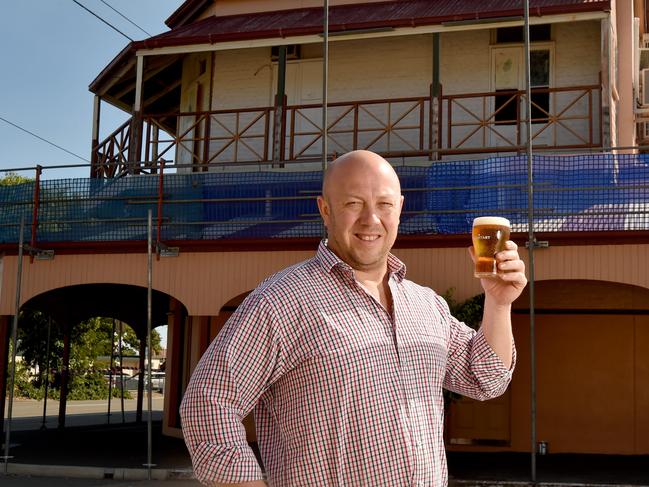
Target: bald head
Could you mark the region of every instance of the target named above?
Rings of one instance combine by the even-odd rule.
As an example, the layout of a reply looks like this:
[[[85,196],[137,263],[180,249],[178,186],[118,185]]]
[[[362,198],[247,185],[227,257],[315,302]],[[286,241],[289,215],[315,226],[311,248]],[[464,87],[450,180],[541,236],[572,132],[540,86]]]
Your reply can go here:
[[[360,150],[348,153],[337,159],[331,164],[325,173],[323,183],[323,194],[317,200],[320,213],[327,229],[328,247],[358,273],[362,273],[380,281],[387,271],[387,257],[396,238],[403,200],[399,180],[393,168],[385,159],[370,151]]]
[[[365,150],[355,150],[347,153],[336,159],[330,164],[325,172],[323,179],[322,193],[324,198],[327,198],[333,188],[337,187],[342,180],[355,177],[355,176],[368,177],[376,176],[383,177],[395,184],[400,195],[400,183],[397,175],[390,163],[376,153]]]

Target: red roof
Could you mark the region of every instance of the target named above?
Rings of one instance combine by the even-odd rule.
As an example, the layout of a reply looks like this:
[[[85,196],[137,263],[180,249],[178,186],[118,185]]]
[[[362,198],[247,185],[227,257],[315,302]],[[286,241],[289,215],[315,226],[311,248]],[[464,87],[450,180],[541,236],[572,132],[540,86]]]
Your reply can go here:
[[[439,24],[452,21],[475,20],[524,15],[521,0],[401,0],[388,2],[342,5],[330,7],[329,22],[331,32],[388,27],[412,27]],[[168,32],[134,43],[137,49],[243,40],[316,34],[322,32],[323,8],[317,7],[216,17],[212,17],[179,27]],[[610,0],[530,0],[530,15],[535,16],[568,13],[610,10]]]
[[[116,69],[121,69],[132,61],[136,50],[172,46],[181,46],[197,44],[209,44],[221,42],[318,34],[322,32],[323,11],[320,7],[213,17],[190,23],[208,5],[210,0],[186,0],[167,21],[180,26],[169,31],[142,41],[131,42],[102,71],[90,85],[90,91],[97,93],[104,82],[110,79]],[[332,6],[329,10],[329,28],[331,33],[366,29],[408,27],[440,24],[444,22],[468,20],[485,20],[503,17],[523,16],[523,9],[520,0],[394,0],[383,2]],[[610,0],[530,0],[530,15],[535,16],[568,13],[610,11]]]
[[[184,25],[192,21],[209,5],[214,1],[212,0],[186,0],[180,7],[173,12],[165,22],[166,25],[171,29]]]

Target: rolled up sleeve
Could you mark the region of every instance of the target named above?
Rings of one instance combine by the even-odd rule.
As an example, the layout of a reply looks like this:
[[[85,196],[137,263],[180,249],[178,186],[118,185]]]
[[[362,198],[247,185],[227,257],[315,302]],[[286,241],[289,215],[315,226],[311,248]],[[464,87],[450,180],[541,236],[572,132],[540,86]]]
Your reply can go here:
[[[242,420],[255,406],[260,397],[281,372],[282,362],[279,337],[274,312],[261,296],[250,295],[233,315],[202,357],[192,375],[180,407],[183,434],[191,457],[195,475],[198,480],[207,485],[215,483],[236,483],[263,479],[261,469],[253,451],[248,445]]]
[[[451,332],[450,330],[448,361],[444,384],[445,388],[459,394],[480,400],[495,398],[503,394],[510,383],[516,360],[516,351],[515,346],[512,342],[512,362],[511,367],[507,368],[488,343],[481,329],[477,331],[450,316]]]

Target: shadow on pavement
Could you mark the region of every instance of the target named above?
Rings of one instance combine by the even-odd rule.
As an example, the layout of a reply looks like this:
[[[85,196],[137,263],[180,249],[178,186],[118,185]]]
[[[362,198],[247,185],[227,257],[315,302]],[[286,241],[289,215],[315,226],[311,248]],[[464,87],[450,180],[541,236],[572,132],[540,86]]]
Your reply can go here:
[[[147,423],[120,424],[83,426],[74,426],[58,429],[11,431],[11,463],[35,465],[55,465],[118,468],[142,468],[147,460]],[[562,483],[589,485],[606,484],[649,486],[649,455],[634,456],[549,454],[537,457],[537,482]],[[530,482],[530,455],[526,453],[484,453],[448,452],[449,473],[452,479],[469,486],[474,481],[489,485],[489,481],[500,482]],[[162,435],[160,421],[153,421],[152,459],[156,469],[187,471],[191,469],[191,461],[183,440]]]
[[[582,454],[550,454],[537,457],[537,481],[549,483],[598,484],[614,484],[644,486],[649,486],[649,455],[634,456]],[[531,455],[527,453],[479,453],[449,452],[447,455],[450,475],[457,480],[491,480],[528,482],[531,478]]]
[[[47,465],[63,465],[126,468],[141,468],[147,461],[147,449],[148,439],[146,422],[138,423],[66,427],[62,429],[11,431],[11,463]],[[191,469],[191,461],[183,440],[162,435],[160,421],[154,421],[152,433],[152,462],[157,468],[174,469]]]

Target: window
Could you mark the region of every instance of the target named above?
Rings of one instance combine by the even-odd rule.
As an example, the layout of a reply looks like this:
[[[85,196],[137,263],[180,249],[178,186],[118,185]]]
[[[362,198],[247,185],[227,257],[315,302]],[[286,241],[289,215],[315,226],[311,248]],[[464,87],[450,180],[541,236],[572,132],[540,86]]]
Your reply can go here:
[[[301,58],[301,46],[295,44],[291,45],[284,46],[286,47],[286,56],[287,60],[293,60]],[[279,59],[279,54],[280,46],[271,46],[271,61],[276,63]]]
[[[524,116],[524,110],[519,105],[521,98],[515,95],[516,88],[509,88],[505,89],[497,89],[494,91],[504,93],[501,95],[496,94],[494,104],[495,122],[500,125],[512,125],[519,122],[518,117],[519,112],[522,119]],[[530,51],[530,83],[532,88],[550,88],[550,49],[534,49]],[[550,95],[548,91],[533,92],[531,97],[532,105],[531,114],[533,123],[547,123],[550,110]],[[519,89],[523,89],[524,83],[524,74],[523,79],[519,81]]]
[[[506,28],[500,28],[496,29],[496,43],[524,43],[524,34],[523,27],[508,27]],[[544,24],[540,25],[530,25],[530,42],[534,42],[551,41],[551,24]]]
[[[546,49],[540,49],[530,51],[530,84],[532,88],[550,88],[550,51]],[[548,91],[532,93],[531,98],[532,103],[531,116],[533,123],[548,123],[548,114],[550,110],[550,95]]]

